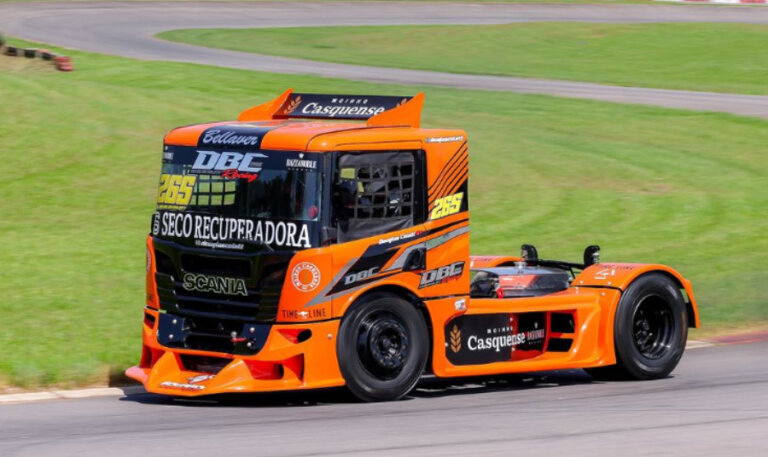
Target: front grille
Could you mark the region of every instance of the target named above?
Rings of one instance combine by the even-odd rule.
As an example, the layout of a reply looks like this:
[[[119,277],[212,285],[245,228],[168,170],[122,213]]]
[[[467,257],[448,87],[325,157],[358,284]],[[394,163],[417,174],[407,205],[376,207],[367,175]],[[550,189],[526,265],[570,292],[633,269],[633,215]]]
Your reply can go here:
[[[157,272],[169,275],[175,275],[175,270],[174,265],[172,259],[166,254],[156,249],[155,254],[156,268]]]
[[[293,254],[289,252],[264,252],[252,254],[243,254],[193,248],[162,240],[154,239],[157,268],[156,281],[160,307],[162,311],[158,328],[158,341],[165,346],[234,354],[241,353],[252,354],[260,350],[261,333],[275,321],[282,287],[288,265]],[[226,279],[225,284],[236,283],[245,285],[245,290],[240,289],[212,292],[205,288],[199,289],[191,278],[185,288],[185,277],[193,278],[205,274],[205,278]]]
[[[250,278],[250,262],[246,259],[195,255],[191,254],[184,254],[180,257],[183,271],[205,274],[243,278]]]
[[[183,281],[173,280],[173,298],[168,304],[168,310],[178,314],[203,317],[216,317],[226,319],[235,319],[249,322],[266,321],[270,320],[270,312],[265,315],[259,315],[265,311],[261,305],[263,295],[256,289],[247,289],[248,296],[218,294],[184,289]]]

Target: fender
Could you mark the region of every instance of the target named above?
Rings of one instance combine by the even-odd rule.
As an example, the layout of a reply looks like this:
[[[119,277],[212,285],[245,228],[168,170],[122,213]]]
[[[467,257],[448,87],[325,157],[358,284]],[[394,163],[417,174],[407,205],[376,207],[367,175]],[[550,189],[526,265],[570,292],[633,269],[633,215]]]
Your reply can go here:
[[[385,281],[375,282],[344,295],[335,298],[333,303],[334,317],[339,318],[343,318],[351,306],[362,296],[379,290],[393,292],[405,299],[408,299],[407,295],[414,297],[419,297],[418,290],[411,285],[399,278],[403,273],[402,273],[386,279]]]
[[[573,280],[572,286],[579,287],[598,287],[618,289],[623,292],[628,288],[631,283],[641,275],[652,272],[661,272],[673,278],[685,292],[687,299],[686,304],[689,316],[689,326],[700,329],[700,321],[698,307],[693,292],[691,282],[683,277],[680,273],[668,266],[659,264],[609,263],[598,263],[587,268]]]

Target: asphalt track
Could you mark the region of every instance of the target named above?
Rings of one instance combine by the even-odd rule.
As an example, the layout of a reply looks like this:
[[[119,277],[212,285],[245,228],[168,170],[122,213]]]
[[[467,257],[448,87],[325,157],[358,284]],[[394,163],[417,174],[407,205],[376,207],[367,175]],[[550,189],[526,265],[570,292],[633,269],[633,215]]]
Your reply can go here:
[[[580,456],[768,456],[768,343],[703,348],[687,351],[673,377],[658,381],[597,383],[579,371],[503,379],[488,384],[427,384],[403,401],[375,404],[333,402],[332,393],[235,397],[206,402],[179,401],[143,393],[124,396],[17,404],[0,406],[0,457],[241,456],[514,456],[557,455]]]
[[[698,110],[713,111],[768,118],[768,96],[756,96],[612,86],[598,84],[527,78],[453,74],[425,71],[379,68],[318,62],[212,49],[158,40],[153,36],[162,31],[181,28],[417,24],[490,24],[533,21],[656,22],[730,22],[768,24],[768,9],[723,6],[633,5],[459,4],[382,2],[356,3],[172,3],[154,2],[124,3],[89,3],[46,3],[0,4],[0,30],[12,36],[84,50],[144,59],[188,62],[279,73],[301,74],[389,83],[531,93]]]

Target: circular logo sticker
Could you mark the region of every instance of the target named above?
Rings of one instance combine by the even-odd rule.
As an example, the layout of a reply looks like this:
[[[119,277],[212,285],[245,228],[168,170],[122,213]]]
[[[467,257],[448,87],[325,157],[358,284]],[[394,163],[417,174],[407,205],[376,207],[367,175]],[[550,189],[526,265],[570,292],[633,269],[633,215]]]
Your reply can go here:
[[[295,288],[302,292],[309,292],[317,288],[321,280],[321,274],[319,268],[314,264],[307,262],[301,262],[294,267],[291,273],[292,282]]]

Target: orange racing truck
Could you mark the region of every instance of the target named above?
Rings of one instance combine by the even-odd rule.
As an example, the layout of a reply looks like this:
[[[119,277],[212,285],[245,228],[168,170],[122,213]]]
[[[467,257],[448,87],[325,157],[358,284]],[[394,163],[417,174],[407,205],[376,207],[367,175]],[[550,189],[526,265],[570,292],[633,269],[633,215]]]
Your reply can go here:
[[[689,327],[699,327],[698,312],[690,282],[670,267],[654,264],[601,263],[598,246],[588,246],[580,263],[541,259],[534,245],[523,245],[521,255],[470,257],[469,202],[467,134],[461,130],[420,128],[423,94],[408,97],[301,94],[288,90],[275,100],[243,111],[236,121],[177,127],[165,136],[157,204],[146,243],[146,292],[141,359],[125,373],[143,384],[149,392],[179,396],[345,387],[363,401],[395,400],[407,394],[425,373],[444,378],[583,368],[596,377],[663,378],[675,368],[684,351]]]

